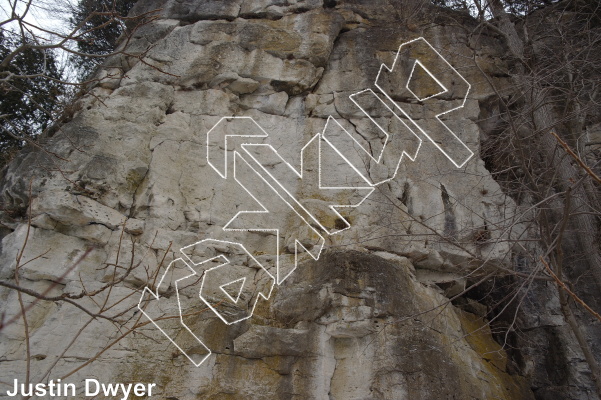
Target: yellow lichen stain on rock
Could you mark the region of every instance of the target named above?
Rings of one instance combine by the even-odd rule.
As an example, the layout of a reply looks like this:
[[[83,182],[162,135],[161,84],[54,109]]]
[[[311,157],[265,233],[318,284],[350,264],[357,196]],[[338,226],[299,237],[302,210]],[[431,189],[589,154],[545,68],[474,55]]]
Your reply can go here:
[[[174,379],[167,369],[158,369],[152,364],[137,359],[133,362],[127,363],[127,368],[124,368],[120,374],[124,382],[141,383],[152,383],[156,384],[156,388],[153,391],[153,397],[165,392],[165,390]],[[142,397],[134,396],[132,393],[127,399],[134,399],[147,398],[146,396]]]
[[[534,396],[525,378],[517,375],[511,375],[506,372],[507,362],[508,358],[506,353],[501,346],[493,339],[490,327],[487,322],[480,317],[464,311],[456,309],[465,335],[465,340],[469,345],[483,360],[482,364],[486,369],[487,376],[481,378],[493,378],[494,382],[489,382],[494,398],[510,400],[534,399]]]
[[[257,302],[252,319],[253,324],[263,325],[259,321],[263,320],[267,320],[272,324],[273,313],[270,307],[272,302],[261,299]],[[278,286],[274,284],[271,294],[270,299],[274,299],[277,294],[278,290]]]
[[[144,177],[140,173],[135,170],[131,170],[127,175],[125,181],[126,179],[126,187],[127,191],[131,192],[137,189],[137,188]]]
[[[506,353],[500,345],[493,339],[489,325],[480,317],[470,313],[460,310],[460,319],[466,340],[472,349],[478,353],[483,359],[491,363],[501,371],[506,371],[507,361],[507,357]]]
[[[265,398],[274,398],[274,392],[280,382],[281,375],[272,369],[260,359],[248,359],[243,357],[220,354],[215,354],[216,359],[214,376],[227,377],[215,385],[211,387],[210,391],[198,398],[207,399],[233,399],[237,400],[255,397],[249,393],[264,393]],[[239,383],[237,387],[232,387],[231,382]]]

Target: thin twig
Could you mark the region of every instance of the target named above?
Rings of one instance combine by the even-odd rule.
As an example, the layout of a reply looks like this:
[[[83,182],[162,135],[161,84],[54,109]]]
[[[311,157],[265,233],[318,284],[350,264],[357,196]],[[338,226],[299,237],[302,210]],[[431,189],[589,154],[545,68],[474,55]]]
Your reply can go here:
[[[6,282],[0,280],[0,286],[5,286],[36,297],[36,299],[26,307],[25,311],[29,311],[34,306],[41,300],[46,300],[47,295],[51,290],[62,282],[66,276],[78,266],[94,248],[88,248],[84,254],[69,268],[59,278],[57,282],[53,282],[45,291],[40,294],[34,291]],[[20,317],[16,315],[7,322],[0,325],[0,330],[12,324]],[[84,309],[76,303],[65,298],[60,298],[64,301],[74,305],[91,315],[96,315]],[[48,300],[52,302],[57,300]]]
[[[540,259],[547,271],[555,281],[559,285],[577,302],[580,304],[590,313],[596,318],[601,321],[601,315],[596,312],[581,299],[573,292],[569,289],[565,283],[561,281],[551,269],[547,262],[541,257]]]
[[[558,142],[575,161],[594,179],[599,183],[601,183],[601,178],[592,171],[577,154],[575,154],[573,150],[568,146],[566,142],[561,139],[555,132],[551,131],[549,132],[555,137]]]

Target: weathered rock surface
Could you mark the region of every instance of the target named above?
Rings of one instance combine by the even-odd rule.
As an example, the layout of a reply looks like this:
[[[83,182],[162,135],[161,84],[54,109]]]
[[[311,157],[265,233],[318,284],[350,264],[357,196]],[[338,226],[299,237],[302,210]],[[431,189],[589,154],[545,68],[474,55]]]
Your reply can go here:
[[[3,171],[2,194],[6,208],[2,222],[9,232],[2,241],[2,279],[14,279],[16,261],[27,235],[27,213],[31,201],[31,228],[18,274],[21,285],[40,292],[56,281],[48,297],[102,290],[94,300],[84,296],[76,301],[96,313],[116,303],[108,312],[116,321],[98,318],[88,323],[84,311],[64,302],[40,302],[29,315],[32,381],[64,376],[110,345],[109,349],[69,378],[72,382],[91,376],[106,382],[129,381],[156,382],[162,399],[534,399],[531,387],[546,380],[534,370],[519,369],[493,337],[483,318],[487,307],[475,302],[461,311],[448,300],[488,273],[512,266],[512,250],[505,238],[522,233],[507,229],[516,213],[513,201],[504,195],[479,158],[479,104],[493,94],[480,70],[474,66],[465,30],[439,21],[410,27],[401,1],[298,1],[256,0],[200,1],[140,0],[133,12],[161,9],[161,18],[137,31],[129,49],[142,51],[149,42],[154,45],[143,63],[122,56],[109,60],[103,73],[122,70],[120,77],[102,81],[91,94],[78,100],[79,111],[51,137],[44,138],[47,150],[62,157],[27,148]],[[302,147],[334,117],[352,132],[362,133],[370,119],[348,99],[351,94],[373,87],[381,64],[391,65],[400,43],[423,36],[473,85],[464,108],[443,118],[476,155],[459,170],[430,142],[424,141],[415,163],[405,159],[394,179],[384,184],[350,215],[351,229],[327,238],[326,249],[318,261],[303,261],[282,286],[275,286],[271,299],[259,301],[253,318],[228,326],[209,311],[186,317],[187,323],[214,353],[199,367],[194,367],[151,323],[115,342],[140,315],[135,307],[145,285],[155,288],[159,267],[182,255],[178,249],[208,238],[240,242],[274,274],[274,235],[263,232],[223,232],[223,228],[237,212],[253,206],[252,198],[216,173],[207,163],[206,133],[224,116],[251,116],[270,136],[270,143],[297,168]],[[26,365],[23,324],[20,319],[0,332],[0,382],[23,378]],[[509,85],[495,73],[504,54],[499,41],[486,36],[474,45],[483,70],[502,87]],[[437,123],[433,116],[457,98],[405,105],[425,125]],[[178,315],[174,282],[185,274],[179,270],[166,277],[160,309],[167,315]],[[293,260],[295,236],[304,228],[290,223],[278,238]],[[16,291],[2,288],[5,318],[20,312]],[[204,307],[193,290],[181,296],[192,312]],[[183,330],[178,320],[170,320],[167,329],[176,336]],[[237,253],[241,266],[253,268],[243,252]],[[102,291],[104,284],[119,279],[117,287]],[[89,246],[95,247],[80,263],[76,262]],[[376,147],[382,138],[367,138]],[[495,221],[494,229],[483,221]]]
[[[122,362],[122,373],[128,376],[166,382],[166,394],[179,393],[185,398],[187,391],[205,399],[236,398],[271,399],[277,398],[354,399],[425,399],[441,398],[486,399],[492,398],[523,399],[534,398],[525,379],[507,373],[507,356],[478,317],[450,306],[447,299],[435,290],[423,286],[414,278],[408,259],[392,261],[364,252],[350,251],[333,251],[325,254],[316,262],[305,264],[286,285],[278,288],[272,301],[263,303],[253,319],[232,330],[212,330],[211,323],[207,322],[206,335],[208,342],[223,349],[207,366],[189,368],[182,355],[174,353],[153,359],[152,364]],[[180,373],[174,374],[172,370],[156,369],[155,362],[181,365]]]

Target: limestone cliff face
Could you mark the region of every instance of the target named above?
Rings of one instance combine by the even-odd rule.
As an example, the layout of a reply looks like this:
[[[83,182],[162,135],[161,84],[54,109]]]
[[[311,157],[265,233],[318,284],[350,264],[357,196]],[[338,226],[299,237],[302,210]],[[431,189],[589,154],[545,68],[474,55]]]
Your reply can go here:
[[[79,308],[61,301],[41,301],[28,311],[32,382],[61,377],[84,365],[66,379],[75,382],[91,376],[107,382],[157,382],[161,399],[534,399],[529,383],[485,325],[486,306],[473,302],[459,310],[448,300],[488,274],[512,268],[511,247],[502,239],[521,234],[503,227],[510,226],[516,207],[490,175],[479,155],[481,106],[493,94],[484,74],[502,86],[503,49],[498,40],[484,37],[469,45],[465,30],[415,2],[361,1],[141,0],[133,13],[160,9],[160,17],[137,31],[127,50],[133,54],[153,45],[142,63],[134,57],[115,57],[98,73],[106,78],[79,101],[73,119],[44,140],[45,151],[26,148],[4,172],[2,194],[5,204],[1,279],[14,282],[16,259],[23,250],[18,273],[21,286],[54,297],[99,292],[72,301],[109,318],[92,318]],[[405,157],[395,175],[395,163],[366,171],[395,177],[380,186],[358,207],[346,213],[350,228],[336,235],[326,235],[324,248],[316,261],[308,256],[320,239],[289,210],[278,234],[222,230],[235,214],[257,205],[232,179],[224,179],[207,162],[206,134],[224,117],[250,117],[269,134],[269,143],[298,168],[302,148],[325,127],[330,115],[373,150],[383,146],[384,138],[372,132],[368,114],[385,125],[391,122],[374,107],[363,112],[348,97],[373,86],[382,64],[391,66],[401,43],[423,36],[472,86],[463,108],[445,116],[445,122],[476,155],[459,169],[426,137],[414,162]],[[253,257],[232,248],[212,248],[239,262],[255,285],[265,284],[265,270],[252,265],[252,258],[276,276],[277,242],[290,277],[280,285],[275,284],[269,300],[260,299],[251,319],[228,326],[199,300],[197,286],[175,292],[175,281],[186,272],[172,268],[159,289],[161,314],[177,317],[164,321],[164,329],[193,356],[203,357],[208,353],[190,339],[179,320],[178,298],[188,327],[213,353],[197,368],[151,324],[130,328],[147,320],[136,307],[145,285],[154,290],[170,261],[183,256],[179,249],[209,238],[242,243]],[[26,368],[25,329],[20,319],[0,331],[0,381],[24,380]],[[452,94],[426,103],[405,101],[404,107],[425,127],[435,127],[437,114],[462,100]],[[290,173],[283,180],[298,199],[318,210],[327,210],[315,187],[307,189]],[[2,288],[5,319],[19,313],[17,291]],[[332,182],[347,181],[351,175],[339,160],[328,159]],[[306,248],[296,269],[292,270],[298,237]],[[251,134],[252,125],[233,125],[229,134]],[[335,227],[343,222],[325,217],[325,227]],[[483,71],[473,65],[474,53]],[[31,206],[31,227],[26,223]],[[235,306],[223,312],[240,312]]]

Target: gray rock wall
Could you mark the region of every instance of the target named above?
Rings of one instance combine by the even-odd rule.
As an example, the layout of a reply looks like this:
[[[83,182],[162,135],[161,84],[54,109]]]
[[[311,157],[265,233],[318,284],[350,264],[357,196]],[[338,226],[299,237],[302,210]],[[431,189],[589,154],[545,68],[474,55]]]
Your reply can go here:
[[[516,368],[481,317],[487,308],[477,303],[461,310],[448,300],[487,274],[513,268],[508,238],[521,234],[512,224],[516,207],[488,172],[479,156],[481,103],[493,95],[483,71],[500,85],[509,86],[499,74],[504,50],[497,39],[485,37],[471,44],[484,71],[475,68],[465,29],[438,20],[440,16],[416,3],[377,1],[138,1],[134,14],[160,8],[160,18],[137,31],[127,50],[135,54],[153,45],[142,63],[134,57],[114,56],[98,74],[107,77],[77,102],[73,119],[44,141],[46,151],[26,148],[4,172],[1,192],[7,208],[3,215],[2,279],[14,282],[16,259],[23,249],[18,275],[20,285],[50,296],[92,294],[73,301],[103,316],[93,319],[82,310],[62,301],[40,301],[28,313],[32,383],[64,376],[85,365],[64,380],[77,382],[89,376],[108,382],[157,382],[160,398],[179,399],[533,399],[529,383]],[[396,175],[392,159],[370,169],[394,179],[382,184],[358,207],[345,214],[351,228],[335,235],[324,234],[324,248],[316,261],[309,256],[320,244],[314,225],[308,227],[291,211],[271,210],[282,229],[278,232],[223,231],[235,213],[258,206],[231,178],[224,179],[208,164],[206,136],[223,116],[252,117],[270,136],[266,141],[297,168],[302,148],[318,133],[323,132],[330,115],[368,146],[383,147],[383,138],[373,131],[369,116],[358,108],[348,96],[374,86],[381,64],[392,65],[400,44],[422,36],[473,86],[462,109],[444,116],[446,123],[476,155],[460,169],[425,138],[414,162],[404,158]],[[247,310],[276,271],[277,254],[289,279],[274,287],[269,300],[259,299],[253,318],[228,326],[198,299],[198,286],[176,291],[175,281],[187,272],[173,267],[157,291],[162,299],[155,313],[176,318],[160,322],[163,329],[197,361],[208,353],[190,337],[178,319],[181,308],[186,325],[213,353],[197,368],[138,311],[137,305],[145,285],[153,290],[169,263],[182,255],[181,248],[209,238],[242,243],[253,257],[231,248],[211,250],[226,254],[250,277],[247,304],[224,309],[229,316]],[[21,319],[0,331],[0,381],[22,380],[27,369],[24,326]],[[444,99],[404,104],[418,123],[436,130],[436,113],[462,102],[455,94]],[[290,173],[282,182],[308,207],[329,212],[318,188],[304,186]],[[324,160],[331,181],[357,184],[345,164],[330,157]],[[2,288],[5,319],[20,312],[17,291]],[[295,241],[298,237],[306,248],[294,271]],[[228,134],[248,134],[253,126],[232,124]],[[390,124],[390,118],[367,109],[381,124]],[[327,215],[321,221],[330,229],[340,223]],[[338,204],[354,201],[346,192]],[[236,269],[224,274],[236,280]],[[255,176],[251,187],[264,184]],[[31,225],[26,223],[31,205]],[[208,151],[223,152],[217,145]],[[25,305],[34,300],[24,295]]]

